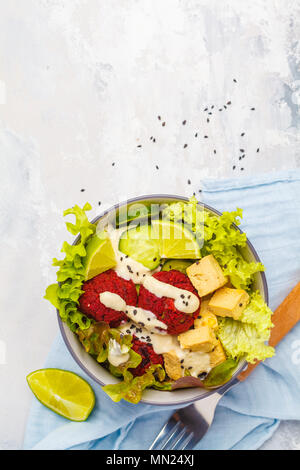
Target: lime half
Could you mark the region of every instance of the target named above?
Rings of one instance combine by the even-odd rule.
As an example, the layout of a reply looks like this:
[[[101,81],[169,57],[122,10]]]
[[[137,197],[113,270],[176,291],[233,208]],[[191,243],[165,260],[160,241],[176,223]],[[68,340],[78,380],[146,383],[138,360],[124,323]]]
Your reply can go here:
[[[101,233],[93,236],[88,242],[86,248],[86,256],[83,261],[83,263],[86,269],[86,280],[88,280],[103,272],[116,266],[116,262],[115,255],[111,242],[107,233],[102,231]]]
[[[153,220],[151,224],[141,225],[127,230],[120,236],[119,250],[142,264],[150,269],[154,269],[159,265],[161,258],[184,259],[198,259],[201,257],[200,248],[195,235],[182,224],[178,224],[167,220]]]
[[[29,386],[36,397],[41,403],[56,413],[70,420],[79,422],[87,419],[94,407],[95,403],[95,395],[90,385],[83,379],[73,372],[56,369],[42,369],[31,373],[27,377],[27,381]]]

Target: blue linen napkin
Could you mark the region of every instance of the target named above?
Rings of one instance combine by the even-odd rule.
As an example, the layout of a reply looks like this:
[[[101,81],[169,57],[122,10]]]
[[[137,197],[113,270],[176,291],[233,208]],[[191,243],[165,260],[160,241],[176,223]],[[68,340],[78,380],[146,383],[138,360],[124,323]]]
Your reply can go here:
[[[300,169],[290,171],[237,179],[209,180],[202,182],[202,201],[222,211],[234,209],[238,206],[244,209],[244,220],[241,226],[246,232],[266,267],[266,272],[269,289],[271,309],[275,309],[300,279]],[[281,419],[300,419],[300,323],[288,335],[277,348],[277,356],[260,365],[245,382],[239,384],[223,397],[217,409],[212,427],[196,448],[201,449],[257,449],[271,436],[278,426]],[[71,357],[60,336],[55,342],[44,367],[55,367],[74,371],[86,379],[94,388],[96,395],[96,406],[92,414],[85,423],[77,423],[69,422],[51,412],[34,399],[27,425],[24,445],[25,449],[147,449],[172,412],[171,408],[165,408],[142,404],[134,405],[124,402],[113,404],[106,394],[90,379],[84,374]]]

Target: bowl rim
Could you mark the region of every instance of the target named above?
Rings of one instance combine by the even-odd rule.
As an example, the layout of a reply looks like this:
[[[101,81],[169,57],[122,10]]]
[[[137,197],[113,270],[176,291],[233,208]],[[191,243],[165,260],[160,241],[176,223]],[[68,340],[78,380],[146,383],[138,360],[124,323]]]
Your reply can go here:
[[[188,202],[189,198],[184,196],[165,194],[153,194],[149,195],[144,195],[131,198],[116,204],[107,209],[93,219],[91,223],[95,223],[111,212],[125,205],[131,204],[138,201],[162,199],[173,200],[174,202],[179,201]],[[68,328],[62,320],[57,309],[57,318],[61,335],[68,350],[72,357],[80,368],[93,380],[99,385],[102,386],[106,385],[86,367],[75,353],[73,348],[66,334],[65,328]],[[165,402],[159,402],[142,398],[139,403],[161,406],[169,406],[173,407],[179,405],[183,405],[207,398],[209,396],[219,391],[223,386],[221,385],[220,387],[213,389],[192,398],[182,399],[176,402],[172,401],[171,403]],[[244,359],[231,378],[225,385],[228,386],[234,382],[238,375],[248,367],[248,363]],[[259,273],[260,274],[263,286],[265,301],[268,306],[269,303],[269,295],[267,282],[265,272],[263,271]],[[247,244],[254,257],[257,262],[261,262],[260,258],[252,243],[247,236]],[[220,216],[222,213],[213,207],[198,200],[198,204],[202,206],[207,210]],[[78,235],[75,239],[72,245],[75,245],[78,241],[80,236]],[[234,225],[234,227],[242,233],[245,233],[238,226]]]

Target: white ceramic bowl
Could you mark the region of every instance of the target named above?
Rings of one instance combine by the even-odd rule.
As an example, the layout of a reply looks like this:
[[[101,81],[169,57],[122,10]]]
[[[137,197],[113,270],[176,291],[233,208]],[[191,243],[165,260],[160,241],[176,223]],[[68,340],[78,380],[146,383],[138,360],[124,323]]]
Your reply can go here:
[[[72,356],[85,373],[95,381],[100,386],[109,384],[118,383],[119,380],[112,375],[103,367],[90,355],[86,353],[76,336],[61,319],[58,313],[58,320],[60,329],[65,343]],[[173,391],[160,391],[152,389],[147,389],[143,394],[143,398],[141,402],[154,405],[171,406],[181,405],[205,398],[215,392],[214,390],[207,390],[199,388],[189,388],[187,389],[180,389]],[[159,204],[183,201],[188,201],[188,199],[183,197],[170,195],[153,195],[134,198],[112,207],[108,210],[94,219],[93,223],[100,223],[105,225],[112,215],[121,208],[127,205],[140,203],[144,204]],[[265,274],[260,272],[255,275],[255,283],[254,287],[260,292],[267,304],[268,302],[268,289]],[[247,261],[260,261],[258,255],[249,240],[242,254]],[[232,377],[231,382],[246,366],[246,361],[240,361],[236,371]],[[218,215],[221,213],[213,208],[201,203],[204,207],[204,209]],[[77,243],[78,237],[73,243]]]

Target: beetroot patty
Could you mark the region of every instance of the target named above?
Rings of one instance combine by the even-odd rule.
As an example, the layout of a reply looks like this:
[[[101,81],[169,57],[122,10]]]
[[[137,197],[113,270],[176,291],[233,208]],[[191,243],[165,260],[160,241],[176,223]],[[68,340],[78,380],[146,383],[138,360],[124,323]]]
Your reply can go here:
[[[144,374],[146,369],[152,364],[159,364],[163,365],[163,357],[155,353],[152,346],[146,343],[141,341],[136,337],[134,335],[132,343],[132,348],[136,353],[141,354],[142,360],[138,367],[134,369],[128,369],[134,376],[140,376]]]
[[[100,302],[99,294],[106,291],[118,294],[126,303],[128,305],[136,306],[137,302],[137,294],[135,285],[132,281],[128,281],[118,276],[115,271],[109,270],[100,274],[88,281],[84,283],[82,288],[84,292],[79,299],[79,307],[80,311],[91,317],[95,318],[98,321],[103,321],[107,323],[112,327],[117,327],[122,321],[127,319],[126,315],[122,312],[106,307]]]
[[[167,332],[170,334],[179,334],[188,330],[193,326],[194,320],[198,315],[200,307],[193,314],[188,314],[180,311],[175,308],[173,299],[165,297],[160,298],[148,291],[145,287],[141,285],[139,295],[138,306],[146,310],[149,310],[155,314],[157,318],[168,326]],[[176,270],[172,270],[168,271],[162,271],[156,273],[152,276],[160,281],[191,292],[199,298],[197,292],[186,275]]]

